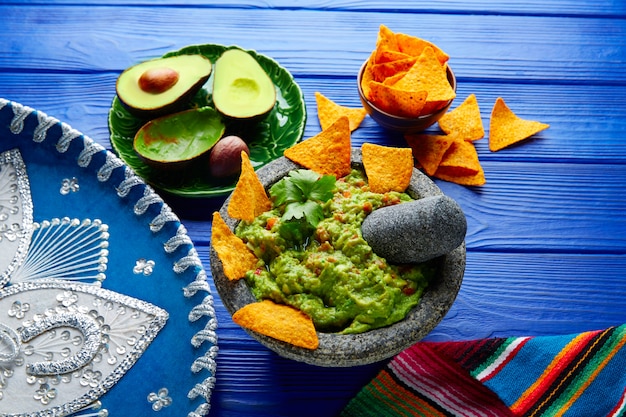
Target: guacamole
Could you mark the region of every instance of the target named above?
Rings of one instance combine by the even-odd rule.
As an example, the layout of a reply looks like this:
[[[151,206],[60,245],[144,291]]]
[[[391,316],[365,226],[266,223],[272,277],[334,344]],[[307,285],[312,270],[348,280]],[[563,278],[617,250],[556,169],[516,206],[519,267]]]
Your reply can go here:
[[[322,205],[324,217],[320,220],[311,237],[300,244],[294,244],[278,233],[284,208],[275,207],[259,216],[251,223],[241,221],[236,229],[236,233],[259,258],[257,268],[246,273],[246,280],[254,296],[259,300],[268,299],[298,308],[311,317],[317,330],[323,332],[358,333],[392,324],[403,319],[418,302],[424,289],[435,272],[434,265],[427,263],[416,265],[392,265],[375,254],[361,235],[361,224],[369,213],[378,208],[413,200],[408,194],[393,192],[379,194],[370,192],[363,172],[355,169],[347,176],[336,181],[333,197]]]

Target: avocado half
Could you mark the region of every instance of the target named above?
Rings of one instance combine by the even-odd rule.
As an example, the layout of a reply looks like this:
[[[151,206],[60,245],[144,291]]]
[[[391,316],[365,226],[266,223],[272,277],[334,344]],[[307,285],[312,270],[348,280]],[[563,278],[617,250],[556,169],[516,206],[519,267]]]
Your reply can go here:
[[[208,157],[209,152],[224,134],[225,126],[221,116],[212,107],[202,107],[171,114],[151,120],[140,128],[134,137],[133,146],[135,151],[148,165],[160,169],[179,169],[187,167],[191,163],[206,155]]]
[[[274,84],[266,72],[250,54],[240,49],[228,49],[217,60],[215,64],[213,86],[213,102],[216,109],[222,114],[230,118],[241,119],[254,119],[264,116],[272,110],[276,101],[276,93]]]
[[[125,70],[118,78],[116,84],[116,92],[119,100],[134,116],[145,119],[151,119],[170,113],[183,110],[185,106],[210,77],[213,66],[209,58],[199,54],[189,54],[155,59],[137,64]]]

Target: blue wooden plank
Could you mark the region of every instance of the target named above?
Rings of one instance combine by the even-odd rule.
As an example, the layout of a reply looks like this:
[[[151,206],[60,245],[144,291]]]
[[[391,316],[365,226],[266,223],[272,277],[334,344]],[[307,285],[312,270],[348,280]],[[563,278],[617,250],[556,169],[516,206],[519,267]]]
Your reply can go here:
[[[433,41],[451,55],[450,65],[461,77],[488,81],[497,80],[524,82],[595,84],[613,85],[626,83],[626,45],[623,41],[626,31],[626,19],[533,17],[495,15],[396,13],[349,13],[338,11],[313,12],[306,10],[175,8],[126,8],[122,14],[116,7],[100,7],[97,14],[89,7],[49,7],[44,12],[38,7],[14,7],[0,6],[4,24],[0,37],[5,53],[0,55],[0,71],[119,72],[130,65],[194,43],[237,44],[272,56],[298,76],[352,77],[374,47],[379,24],[386,23],[395,31],[407,33]]]
[[[626,258],[622,255],[549,254],[541,253],[517,254],[468,252],[466,275],[457,300],[444,320],[428,337],[432,340],[458,340],[498,336],[563,334],[608,327],[626,322],[626,310],[615,307],[621,305],[626,293],[626,284],[623,279],[626,269]]]
[[[626,257],[622,254],[608,254],[489,252],[470,250],[467,255],[467,265],[461,289],[453,306],[444,319],[425,339],[433,341],[460,340],[497,336],[559,334],[618,325],[626,322],[626,310],[617,307],[626,296]],[[220,324],[221,338],[220,346],[227,348],[243,342],[248,350],[262,352],[266,349],[253,340],[237,325],[233,323],[213,286],[216,312]],[[210,265],[208,247],[200,246],[197,251],[204,264]]]
[[[626,172],[626,165],[574,164],[501,162],[483,162],[487,184],[481,187],[470,188],[443,181],[436,181],[443,191],[459,203],[468,218],[468,229],[467,244],[472,250],[491,251],[598,253],[626,254],[626,185],[622,179]]]
[[[572,253],[608,253],[626,255],[626,185],[623,180],[626,173],[626,165],[498,163],[484,163],[487,185],[471,188],[439,180],[435,181],[445,193],[457,201],[462,208],[468,220],[468,229],[466,240],[468,251]],[[208,224],[190,221],[187,225],[190,235],[198,244],[208,244],[211,235]]]
[[[608,0],[589,2],[582,2],[575,0],[558,0],[514,2],[503,2],[496,0],[467,1],[463,0],[440,0],[436,2],[410,1],[395,0],[391,1],[369,0],[358,0],[330,1],[326,0],[310,1],[305,4],[300,2],[295,4],[290,0],[257,1],[251,0],[245,1],[227,0],[206,2],[206,0],[156,0],[152,1],[137,1],[132,4],[155,7],[159,6],[196,7],[256,9],[274,8],[279,9],[332,10],[356,12],[373,12],[380,13],[388,11],[398,11],[416,13],[441,13],[506,14],[541,15],[576,16],[623,17],[626,13],[626,6],[621,0]],[[90,0],[85,2],[91,7],[101,5],[128,5],[125,0]],[[22,5],[42,5],[49,6],[51,2],[42,3],[41,0],[14,0],[9,4]],[[72,5],[76,3],[71,0],[54,0],[55,5]]]

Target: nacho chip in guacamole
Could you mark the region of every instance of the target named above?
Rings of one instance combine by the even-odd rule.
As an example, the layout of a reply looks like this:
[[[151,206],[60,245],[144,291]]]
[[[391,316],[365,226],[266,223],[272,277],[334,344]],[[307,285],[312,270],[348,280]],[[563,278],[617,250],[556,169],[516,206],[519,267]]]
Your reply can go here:
[[[414,167],[414,160],[411,148],[404,148],[383,146],[365,142],[362,146],[362,157],[364,169],[367,176],[370,189],[373,192],[383,194],[391,191],[404,192],[409,185]]]
[[[241,173],[228,205],[228,213],[231,217],[245,221],[252,222],[255,217],[271,208],[271,202],[262,184],[258,178],[246,152],[241,151],[242,165]]]
[[[235,312],[232,317],[234,322],[243,327],[284,342],[300,347],[313,350],[319,346],[319,341],[314,326],[313,322],[308,315],[299,310],[289,306],[275,303],[269,300],[262,300],[264,301],[255,302],[248,304]]]
[[[318,173],[324,175],[335,175],[336,178],[340,178],[349,174],[351,170],[351,135],[348,117],[342,116],[330,126],[313,137],[296,144],[284,151],[284,156],[292,161]]]
[[[211,238],[212,243],[223,266],[224,273],[229,280],[236,280],[244,277],[247,271],[255,268],[258,259],[240,238],[234,234],[224,221],[220,214],[216,211],[213,215]]]

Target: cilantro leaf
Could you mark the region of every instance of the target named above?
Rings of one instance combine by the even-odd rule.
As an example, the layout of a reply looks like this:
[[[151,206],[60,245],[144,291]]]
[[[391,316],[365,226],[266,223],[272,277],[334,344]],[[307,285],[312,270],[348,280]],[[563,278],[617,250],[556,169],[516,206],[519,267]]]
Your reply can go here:
[[[315,228],[317,225],[324,217],[323,209],[320,205],[312,201],[309,200],[303,203],[295,202],[287,205],[284,213],[282,217],[283,221],[287,222],[293,219],[299,220],[304,219],[311,227]]]
[[[273,200],[275,205],[278,206],[285,204],[287,197],[286,183],[285,179],[282,179],[274,184],[274,185],[270,187],[269,192],[270,195]]]
[[[324,175],[312,185],[311,189],[308,195],[309,199],[322,202],[325,202],[329,200],[333,197],[335,186],[336,180],[334,176],[330,175]]]
[[[290,172],[288,176],[284,177],[270,188],[270,194],[276,206],[284,206],[279,232],[282,237],[297,245],[303,245],[314,232],[318,224],[324,217],[323,209],[321,204],[329,200],[333,197],[337,179],[331,175],[320,175],[310,170],[299,169]]]
[[[285,212],[282,217],[282,221],[288,221],[294,219],[299,220],[305,218],[305,211],[304,207],[306,203],[294,202],[287,205],[285,209]]]
[[[335,187],[335,177],[331,175],[326,175],[322,176],[310,170],[300,169],[291,172],[287,178],[297,187],[300,192],[299,196],[301,201],[310,200],[322,202],[328,201],[333,195],[333,191]],[[298,201],[296,195],[297,192],[293,189],[294,201]]]

